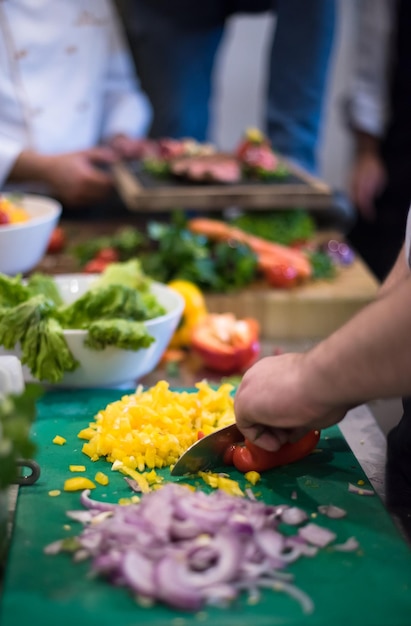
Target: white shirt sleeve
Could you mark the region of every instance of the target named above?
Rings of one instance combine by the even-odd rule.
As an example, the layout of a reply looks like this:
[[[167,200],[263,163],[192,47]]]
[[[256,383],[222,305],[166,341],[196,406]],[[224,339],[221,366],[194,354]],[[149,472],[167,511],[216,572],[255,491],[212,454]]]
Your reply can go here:
[[[353,75],[349,89],[349,115],[351,125],[357,129],[378,137],[383,134],[388,114],[389,75],[391,59],[395,0],[357,0],[358,19],[357,26],[358,30]]]
[[[25,122],[24,113],[19,100],[18,85],[13,84],[10,77],[14,70],[13,60],[10,56],[9,40],[8,38],[9,32],[3,18],[3,14],[0,14],[0,110],[2,113],[7,111],[7,115],[0,115],[0,190],[2,189],[17,158],[23,149],[27,148],[28,142],[28,134]]]
[[[146,134],[151,117],[151,108],[148,99],[140,88],[132,60],[118,16],[113,9],[113,15],[111,33],[111,49],[105,84],[104,99],[104,112],[103,125],[101,135],[104,140],[116,134],[120,133],[135,137],[140,137]]]
[[[10,136],[0,123],[0,191],[1,191],[18,156],[26,147],[23,141],[19,141],[17,138]]]

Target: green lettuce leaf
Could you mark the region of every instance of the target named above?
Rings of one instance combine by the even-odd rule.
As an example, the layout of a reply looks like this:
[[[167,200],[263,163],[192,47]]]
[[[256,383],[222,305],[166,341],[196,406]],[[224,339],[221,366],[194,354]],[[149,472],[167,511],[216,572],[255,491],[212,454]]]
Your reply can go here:
[[[32,327],[36,327],[42,320],[50,316],[55,309],[55,305],[43,295],[38,295],[32,297],[16,306],[8,308],[4,307],[0,308],[0,345],[2,345],[7,349],[11,350],[19,343],[23,345],[27,334]]]
[[[136,321],[143,321],[164,314],[165,310],[150,293],[144,294],[132,288],[116,284],[107,284],[90,289],[74,302],[59,310],[59,320],[65,328],[72,328],[83,329],[88,328],[91,323],[98,320],[117,319],[126,319]]]
[[[35,295],[42,294],[59,306],[63,305],[63,300],[57,287],[54,277],[40,273],[35,273],[28,278],[27,287],[30,295]]]
[[[146,275],[143,271],[140,263],[138,259],[132,259],[128,261],[120,263],[112,263],[108,265],[93,285],[93,289],[99,287],[116,284],[142,291],[148,291],[152,281]]]
[[[30,295],[28,288],[21,283],[22,279],[21,275],[17,275],[14,277],[10,277],[0,273],[0,307],[14,307],[27,299]]]
[[[134,321],[129,321],[122,319],[112,319],[93,322],[88,329],[88,335],[84,344],[93,349],[101,350],[110,345],[126,350],[136,350],[149,347],[154,340],[143,323]]]
[[[53,318],[47,318],[42,320],[36,325],[31,325],[27,332],[23,342],[21,344],[22,355],[21,362],[28,366],[33,376],[39,380],[54,383],[60,382],[66,372],[72,372],[79,366],[78,362],[73,356],[69,349],[61,326],[57,320]]]

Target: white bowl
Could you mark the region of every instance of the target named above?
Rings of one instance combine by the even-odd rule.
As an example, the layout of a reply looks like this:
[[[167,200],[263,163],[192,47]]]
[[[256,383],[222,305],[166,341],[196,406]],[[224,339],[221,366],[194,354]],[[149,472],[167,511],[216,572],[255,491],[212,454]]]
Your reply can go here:
[[[166,310],[165,314],[145,322],[148,331],[155,340],[150,346],[136,351],[124,350],[114,347],[108,347],[103,350],[93,350],[83,344],[87,334],[87,330],[65,330],[64,334],[69,348],[75,358],[79,361],[80,365],[75,371],[64,375],[63,380],[53,386],[65,388],[84,388],[113,387],[136,382],[155,368],[159,362],[179,322],[185,306],[184,299],[176,292],[162,283],[153,282],[151,286],[152,293],[157,297],[158,301]],[[64,301],[69,304],[80,297],[96,279],[99,275],[85,274],[69,274],[56,276],[55,281]],[[24,378],[27,383],[34,380],[27,368],[23,366]],[[21,355],[16,349],[12,354]],[[3,351],[4,355],[12,352]]]
[[[59,220],[62,210],[61,204],[52,198],[27,194],[18,199],[18,204],[22,206],[31,217],[27,222],[0,226],[0,272],[9,275],[23,274],[30,271],[38,264],[45,254],[52,232]],[[13,194],[1,193],[1,197],[12,197]]]

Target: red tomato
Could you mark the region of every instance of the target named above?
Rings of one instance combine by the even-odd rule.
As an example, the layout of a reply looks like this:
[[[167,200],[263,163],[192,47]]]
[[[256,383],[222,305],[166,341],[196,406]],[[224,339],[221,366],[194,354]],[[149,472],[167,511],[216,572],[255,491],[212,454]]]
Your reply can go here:
[[[299,277],[297,269],[290,265],[282,264],[265,267],[263,271],[267,281],[271,286],[279,288],[290,288],[296,286],[299,281]]]
[[[119,261],[119,256],[118,252],[115,248],[111,247],[105,247],[107,248],[103,248],[95,255],[94,259],[103,261],[107,263],[111,263]]]
[[[224,374],[230,374],[242,372],[254,362],[260,353],[259,326],[255,319],[249,318],[238,320],[231,314],[209,314],[194,328],[191,338],[191,347],[201,358],[206,366],[212,370]]]
[[[64,248],[66,244],[66,236],[64,231],[62,227],[57,226],[52,232],[48,245],[47,249],[47,253],[51,254],[55,254],[61,252]]]
[[[224,453],[223,460],[223,464],[226,465],[233,465],[233,460],[234,452],[238,444],[230,444],[227,448]]]
[[[107,266],[109,264],[103,260],[95,258],[91,260],[84,266],[83,271],[87,273],[102,273]]]
[[[249,471],[254,471],[261,472],[283,465],[295,462],[303,458],[315,449],[320,437],[320,431],[311,431],[295,443],[286,443],[276,452],[272,452],[265,450],[246,440],[243,445],[236,445],[233,455],[233,464],[237,470],[245,473]]]
[[[5,225],[10,223],[10,218],[8,214],[4,211],[0,210],[0,225]]]

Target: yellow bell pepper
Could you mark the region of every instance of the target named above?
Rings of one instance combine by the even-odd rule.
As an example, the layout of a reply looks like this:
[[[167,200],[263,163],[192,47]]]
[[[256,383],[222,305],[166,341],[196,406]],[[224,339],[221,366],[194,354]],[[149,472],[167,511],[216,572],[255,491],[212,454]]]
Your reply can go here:
[[[200,289],[195,284],[185,280],[174,280],[169,283],[169,286],[176,291],[184,298],[185,306],[180,323],[169,344],[169,348],[178,348],[191,346],[191,335],[194,328],[207,314],[207,309],[205,299]]]
[[[64,491],[73,491],[89,489],[94,489],[96,486],[91,480],[85,477],[73,477],[65,480],[64,485]]]

